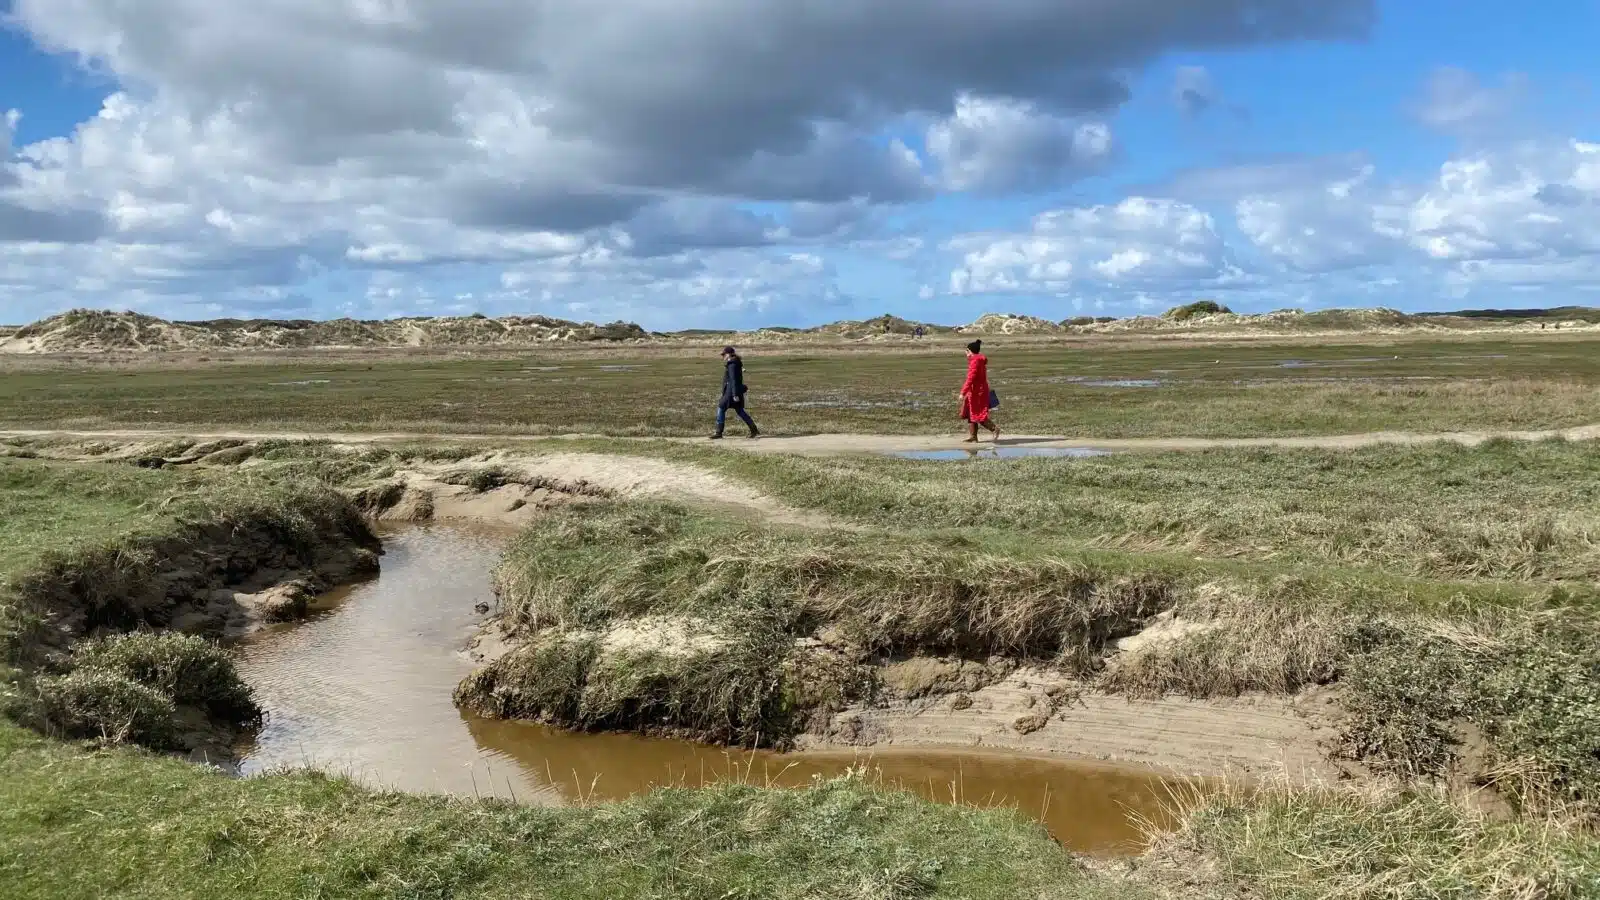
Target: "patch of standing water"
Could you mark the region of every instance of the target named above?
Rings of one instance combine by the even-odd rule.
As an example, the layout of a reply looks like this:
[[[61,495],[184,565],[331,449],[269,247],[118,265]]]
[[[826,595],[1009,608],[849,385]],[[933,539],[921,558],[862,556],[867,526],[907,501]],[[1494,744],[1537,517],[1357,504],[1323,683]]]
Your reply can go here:
[[[386,534],[386,553],[379,578],[335,594],[312,619],[268,630],[240,647],[238,665],[268,712],[267,724],[242,754],[245,775],[309,765],[393,789],[503,798],[546,805],[623,797],[664,785],[703,785],[731,779],[772,786],[797,786],[864,767],[884,780],[937,801],[1012,806],[1044,822],[1059,841],[1081,853],[1110,854],[1137,852],[1143,840],[1134,815],[1160,821],[1168,785],[1152,774],[1091,763],[997,753],[946,751],[755,753],[619,734],[576,734],[533,724],[480,719],[458,710],[450,699],[454,686],[474,667],[464,652],[481,619],[474,607],[492,600],[489,578],[506,533],[432,524],[410,527]]]
[[[1081,386],[1092,387],[1117,388],[1153,388],[1163,386],[1164,382],[1158,379],[1130,379],[1091,379],[1078,382]]]
[[[1157,388],[1167,384],[1166,380],[1143,378],[1117,378],[1078,376],[1048,376],[1039,378],[1018,379],[1023,383],[1065,384],[1081,387],[1108,388]],[[1163,374],[1157,371],[1152,374]]]
[[[978,447],[944,450],[904,451],[892,453],[896,457],[915,460],[949,461],[993,459],[1040,458],[1087,458],[1111,455],[1112,451],[1080,447],[1004,447],[982,446]]]

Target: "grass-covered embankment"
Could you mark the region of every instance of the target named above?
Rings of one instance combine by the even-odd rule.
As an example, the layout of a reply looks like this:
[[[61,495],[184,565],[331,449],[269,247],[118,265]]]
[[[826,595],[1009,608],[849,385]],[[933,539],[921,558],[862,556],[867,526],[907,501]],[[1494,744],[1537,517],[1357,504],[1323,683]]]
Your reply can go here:
[[[1348,751],[1383,769],[1438,775],[1475,755],[1470,765],[1525,799],[1593,807],[1600,798],[1600,513],[1600,455],[1587,443],[1496,441],[1474,449],[1445,444],[1342,451],[1229,451],[960,465],[863,458],[820,460],[695,453],[700,462],[755,484],[791,504],[890,529],[927,529],[931,522],[1004,547],[1056,542],[1116,561],[1126,571],[1166,571],[1199,590],[1179,591],[1176,615],[1206,627],[1110,662],[1100,686],[1138,694],[1174,692],[1203,697],[1253,690],[1289,691],[1316,681],[1341,683]]]
[[[348,499],[326,487],[301,482],[151,470],[127,465],[95,465],[0,458],[0,662],[6,711],[18,721],[59,736],[136,743],[162,750],[202,749],[225,753],[229,732],[258,722],[260,713],[226,655],[204,637],[163,632],[177,624],[212,639],[251,613],[217,590],[259,578],[297,577],[325,585],[371,568],[377,540]]]
[[[792,505],[825,511],[847,520],[893,528],[973,528],[1018,535],[1061,537],[1087,547],[1259,561],[1288,568],[1294,565],[1371,570],[1431,579],[1490,579],[1589,586],[1600,577],[1600,454],[1587,442],[1501,440],[1472,448],[1447,443],[1343,450],[1222,450],[1158,454],[1132,453],[1084,459],[1026,459],[979,463],[923,462],[862,456],[818,458],[716,453],[657,444],[637,451],[672,455],[737,477]]]
[[[869,663],[888,658],[942,655],[1056,660],[1074,671],[1092,671],[1107,642],[1173,604],[1171,579],[1130,576],[1080,561],[1046,556],[1025,559],[994,554],[957,536],[934,542],[880,533],[856,534],[774,529],[733,523],[670,505],[623,503],[558,512],[522,536],[508,551],[497,573],[502,625],[528,642],[477,673],[458,690],[458,701],[493,716],[542,719],[576,727],[670,731],[712,741],[780,746],[842,705],[870,699],[880,690]]]

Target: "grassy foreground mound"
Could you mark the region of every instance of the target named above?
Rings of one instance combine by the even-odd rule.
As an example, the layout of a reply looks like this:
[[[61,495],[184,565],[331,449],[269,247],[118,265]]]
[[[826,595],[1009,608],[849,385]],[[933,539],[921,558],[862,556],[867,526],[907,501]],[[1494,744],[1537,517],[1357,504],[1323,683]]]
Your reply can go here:
[[[12,900],[119,897],[384,898],[727,898],[731,897],[936,898],[1137,898],[1088,873],[1037,826],[1010,812],[938,806],[852,778],[798,790],[772,790],[736,785],[700,790],[668,789],[629,801],[576,809],[550,809],[376,792],[315,773],[232,780],[189,765],[122,750],[82,754],[0,723],[0,893]]]
[[[1320,789],[1223,794],[1192,805],[1182,829],[1159,839],[1154,850],[1130,865],[1133,878],[1155,886],[1162,897],[1231,896],[1280,900],[1324,900],[1335,897],[1369,900],[1457,898],[1479,900],[1571,900],[1600,897],[1600,842],[1589,828],[1562,820],[1497,818],[1466,808],[1438,790],[1414,787],[1368,791]]]

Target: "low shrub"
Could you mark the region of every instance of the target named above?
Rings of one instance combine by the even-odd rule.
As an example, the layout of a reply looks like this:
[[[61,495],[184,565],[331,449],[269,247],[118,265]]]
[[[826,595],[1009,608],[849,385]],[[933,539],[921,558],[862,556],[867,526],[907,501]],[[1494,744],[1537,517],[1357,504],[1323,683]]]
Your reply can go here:
[[[441,476],[440,480],[448,484],[467,487],[476,493],[483,493],[497,489],[518,480],[517,474],[502,467],[491,466],[464,469],[451,472]]]
[[[179,745],[175,705],[169,697],[155,689],[113,672],[95,669],[83,669],[60,676],[48,676],[37,679],[32,688],[34,696],[30,705],[19,718],[32,720],[36,727],[69,738],[102,740],[113,743],[133,743],[159,750],[176,749]]]
[[[1194,698],[1236,697],[1253,691],[1291,695],[1309,686],[1330,683],[1338,678],[1347,654],[1343,636],[1348,624],[1336,616],[1319,616],[1273,606],[1264,598],[1243,595],[1227,613],[1197,624],[1195,632],[1112,657],[1097,685],[1106,691],[1138,697],[1155,697],[1175,693]]]
[[[1232,311],[1227,307],[1210,300],[1201,300],[1170,309],[1164,314],[1166,318],[1175,321],[1188,321],[1199,316],[1230,313]]]
[[[558,634],[539,638],[476,670],[459,684],[453,694],[457,705],[482,715],[494,718],[573,723],[579,722],[582,697],[588,670],[598,652],[598,642],[591,637],[568,638]]]
[[[250,687],[239,675],[232,659],[223,649],[201,638],[184,634],[143,632],[119,635],[92,640],[79,646],[72,657],[76,670],[98,670],[116,674],[162,693],[179,706],[194,706],[211,717],[233,726],[259,723],[262,714]]]

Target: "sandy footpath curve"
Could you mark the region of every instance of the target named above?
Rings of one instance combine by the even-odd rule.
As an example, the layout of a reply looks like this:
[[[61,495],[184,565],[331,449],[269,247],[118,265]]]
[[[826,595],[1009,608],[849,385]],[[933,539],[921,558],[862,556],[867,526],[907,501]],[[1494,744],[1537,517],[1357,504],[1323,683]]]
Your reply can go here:
[[[540,456],[519,455],[513,452],[501,452],[481,458],[477,462],[515,469],[529,476],[583,482],[623,496],[668,498],[720,509],[734,515],[777,524],[824,528],[845,526],[825,514],[792,508],[754,489],[699,467],[643,457],[561,452]]]
[[[1600,439],[1600,423],[1565,429],[1519,431],[1414,432],[1392,431],[1337,435],[1236,438],[1180,438],[1098,439],[1051,435],[1004,435],[1002,447],[1081,448],[1115,451],[1186,451],[1239,448],[1350,449],[1388,444],[1410,445],[1443,441],[1472,446],[1494,439],[1534,441],[1558,438],[1577,441]],[[217,430],[170,428],[162,429],[109,429],[95,430],[27,429],[0,430],[0,438],[78,439],[91,440],[159,440],[169,438],[190,438],[198,440],[317,440],[355,444],[386,443],[491,443],[499,447],[580,439],[598,439],[619,442],[660,440],[598,435],[525,436],[468,432],[452,433]],[[665,439],[734,451],[822,456],[860,454],[880,454],[964,448],[960,434],[937,435],[824,434],[800,436],[765,436],[758,440],[735,439],[714,443],[701,439],[673,438]]]

